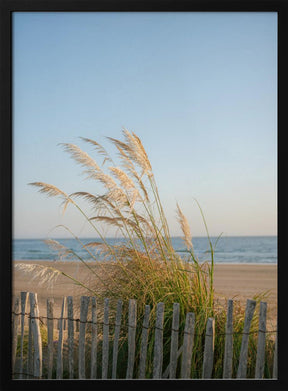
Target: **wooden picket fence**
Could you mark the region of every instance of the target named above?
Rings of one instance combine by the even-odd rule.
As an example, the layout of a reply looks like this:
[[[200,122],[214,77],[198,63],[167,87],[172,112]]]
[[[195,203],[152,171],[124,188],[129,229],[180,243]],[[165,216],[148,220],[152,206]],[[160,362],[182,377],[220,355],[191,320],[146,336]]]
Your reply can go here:
[[[109,298],[104,299],[103,316],[99,322],[99,314],[95,297],[81,296],[80,301],[80,318],[75,318],[75,308],[73,312],[73,296],[63,298],[60,318],[53,317],[53,299],[47,299],[47,317],[40,317],[36,293],[21,292],[20,297],[16,297],[12,314],[12,375],[14,379],[66,378],[75,379],[99,379],[117,378],[117,368],[120,338],[122,307],[122,300],[118,301],[112,324],[109,318]],[[161,379],[190,378],[191,372],[191,362],[195,329],[195,314],[191,312],[187,313],[184,332],[181,339],[182,344],[179,348],[179,315],[180,307],[178,303],[174,303],[171,332],[170,363],[163,369],[163,341],[164,303],[158,303],[155,317],[153,346],[153,379]],[[126,357],[126,379],[138,378],[145,379],[147,370],[146,366],[148,341],[150,310],[150,306],[146,305],[143,316],[139,359],[136,375],[135,366],[137,311],[137,302],[131,298],[129,302],[128,321],[128,351]],[[256,305],[255,300],[247,300],[237,374],[236,378],[242,379],[247,377],[247,366],[249,335],[250,328]],[[228,300],[223,367],[223,379],[232,379],[233,349],[233,300]],[[266,332],[266,321],[267,303],[260,302],[257,353],[255,367],[255,379],[262,379],[264,375]],[[208,318],[206,329],[203,357],[202,378],[211,380],[213,369],[215,330],[215,318]],[[277,333],[274,347],[273,378],[277,378]],[[41,324],[44,319],[47,332],[44,341],[41,332]],[[97,375],[97,363],[101,349],[101,376]],[[88,321],[88,311],[91,307],[91,315]],[[63,377],[64,365],[67,374]],[[113,340],[111,340],[111,330],[113,330]],[[58,340],[53,340],[56,333]],[[27,312],[30,303],[30,310]]]

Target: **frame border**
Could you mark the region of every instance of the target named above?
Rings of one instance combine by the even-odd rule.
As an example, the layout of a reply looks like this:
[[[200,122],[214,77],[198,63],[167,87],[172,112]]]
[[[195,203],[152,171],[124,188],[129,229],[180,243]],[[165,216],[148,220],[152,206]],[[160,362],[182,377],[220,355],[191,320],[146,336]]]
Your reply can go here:
[[[246,0],[224,0],[220,1],[214,0],[154,0],[122,0],[2,0],[0,5],[1,72],[1,89],[0,96],[1,118],[1,135],[0,150],[1,156],[0,175],[2,186],[0,207],[1,211],[1,228],[0,241],[1,249],[0,274],[1,278],[0,291],[1,318],[0,327],[0,372],[0,390],[38,390],[63,389],[75,389],[84,388],[88,391],[98,387],[102,390],[114,389],[123,386],[128,390],[140,386],[150,387],[154,389],[164,386],[172,386],[179,390],[193,389],[198,390],[210,389],[235,390],[249,389],[254,390],[288,390],[287,368],[284,367],[288,347],[287,338],[288,334],[284,319],[287,308],[287,300],[285,296],[285,278],[288,274],[284,245],[285,241],[285,229],[287,213],[287,201],[288,195],[287,186],[283,179],[287,171],[287,164],[288,160],[285,155],[284,127],[287,123],[285,112],[286,107],[285,96],[288,89],[287,81],[288,65],[286,57],[288,44],[288,2],[284,0],[277,1],[267,0],[250,1]],[[13,107],[12,84],[12,12],[124,12],[277,12],[278,16],[278,170],[278,326],[278,379],[256,380],[224,380],[220,379],[202,380],[82,380],[12,380],[10,375],[11,371],[11,326],[12,284],[12,219],[13,215],[12,206],[12,179],[13,169],[12,164],[13,132],[12,111]]]

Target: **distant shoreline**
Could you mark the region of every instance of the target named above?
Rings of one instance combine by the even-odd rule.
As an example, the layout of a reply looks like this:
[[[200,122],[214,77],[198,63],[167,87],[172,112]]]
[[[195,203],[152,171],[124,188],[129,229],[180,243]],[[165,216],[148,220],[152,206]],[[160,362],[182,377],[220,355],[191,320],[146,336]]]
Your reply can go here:
[[[237,265],[235,266],[245,265],[250,266],[248,265],[255,266],[278,266],[278,262],[268,262],[264,263],[248,262],[220,262],[215,261],[215,265],[224,265],[222,266]],[[55,262],[59,263],[61,262],[74,264],[79,262],[78,260],[72,261],[74,260],[65,260],[65,261],[46,259],[27,259],[23,260],[19,259],[12,259],[12,262],[34,263],[35,262],[51,262],[51,263]],[[98,261],[91,260],[93,261],[85,261],[89,263],[100,262],[104,262],[100,260]],[[209,264],[212,261],[208,261]]]
[[[214,250],[214,256],[215,264],[272,264],[276,265],[278,260],[277,245],[277,236],[237,236],[233,237],[223,236],[218,242]],[[50,247],[41,239],[14,239],[12,251],[11,255],[13,260],[39,260],[43,261],[59,259],[59,255],[56,250]],[[61,244],[68,248],[73,250],[76,254],[86,260],[92,259],[85,249],[84,245],[92,241],[98,241],[102,242],[102,240],[95,238],[81,238],[80,242],[72,238],[64,238],[56,240]],[[200,262],[208,261],[211,259],[210,248],[207,237],[193,237],[194,251]],[[180,235],[179,237],[171,237],[171,242],[175,251],[181,258],[185,259],[190,256]],[[109,244],[114,245],[121,243],[126,242],[126,238],[106,238]],[[217,237],[210,237],[213,245],[215,247]],[[95,253],[96,259],[104,260],[101,254]],[[76,256],[67,259],[78,261]]]

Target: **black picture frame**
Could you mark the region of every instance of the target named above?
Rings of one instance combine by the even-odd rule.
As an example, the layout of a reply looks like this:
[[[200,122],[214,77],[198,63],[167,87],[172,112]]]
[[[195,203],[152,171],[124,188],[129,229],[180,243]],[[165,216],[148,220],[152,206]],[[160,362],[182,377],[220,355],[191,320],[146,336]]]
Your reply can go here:
[[[1,110],[1,137],[0,141],[1,153],[1,248],[0,273],[1,311],[0,315],[1,341],[0,363],[1,379],[1,390],[32,390],[69,389],[101,390],[123,388],[132,390],[139,387],[155,389],[165,387],[171,387],[178,390],[208,390],[212,389],[231,390],[288,390],[288,382],[286,354],[288,348],[286,314],[288,310],[285,285],[288,273],[286,254],[284,249],[287,230],[285,229],[287,217],[287,163],[285,137],[287,127],[286,110],[286,99],[288,66],[287,62],[288,34],[288,2],[284,0],[280,1],[240,1],[228,0],[224,1],[200,0],[196,1],[146,0],[124,0],[120,1],[110,0],[1,0]],[[278,355],[279,359],[277,380],[170,380],[108,380],[86,380],[12,380],[10,375],[11,371],[11,326],[12,268],[12,150],[13,145],[12,118],[12,107],[13,103],[12,86],[12,13],[17,11],[27,12],[31,11],[46,12],[50,11],[89,12],[99,11],[140,12],[146,11],[157,12],[186,12],[190,11],[213,12],[278,12],[278,18],[278,256]]]

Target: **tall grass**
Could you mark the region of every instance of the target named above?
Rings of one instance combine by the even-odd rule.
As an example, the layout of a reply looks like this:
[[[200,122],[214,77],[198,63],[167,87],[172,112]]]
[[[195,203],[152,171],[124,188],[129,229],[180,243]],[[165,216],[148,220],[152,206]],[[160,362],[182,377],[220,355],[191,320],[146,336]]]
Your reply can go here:
[[[206,230],[210,259],[205,262],[200,263],[194,251],[189,225],[185,216],[177,203],[177,218],[183,233],[183,239],[187,249],[187,259],[182,259],[173,248],[168,225],[160,198],[156,182],[148,156],[138,136],[123,129],[123,141],[108,137],[109,142],[117,149],[117,165],[101,144],[91,139],[81,138],[84,142],[92,146],[98,157],[97,161],[77,146],[72,144],[62,144],[65,151],[69,153],[74,160],[83,167],[86,177],[96,182],[104,191],[100,194],[81,191],[68,194],[54,186],[43,182],[35,182],[30,184],[39,188],[40,192],[52,197],[59,197],[63,202],[63,212],[70,205],[74,206],[91,227],[98,238],[85,245],[79,238],[74,236],[93,260],[98,261],[100,257],[107,262],[98,262],[97,271],[79,255],[54,240],[49,240],[48,244],[59,251],[60,256],[74,256],[94,274],[94,282],[89,285],[66,274],[66,277],[73,279],[75,283],[87,289],[89,295],[93,294],[100,298],[109,297],[114,308],[118,299],[128,302],[129,299],[137,299],[138,318],[141,325],[145,303],[151,305],[151,322],[155,321],[155,311],[157,302],[165,302],[164,353],[164,368],[169,362],[170,332],[171,328],[173,303],[180,303],[180,331],[184,330],[185,314],[193,311],[196,315],[196,331],[192,364],[192,377],[201,377],[205,328],[208,317],[215,317],[217,328],[215,344],[215,361],[214,376],[222,377],[223,347],[223,335],[225,327],[226,308],[215,306],[214,291],[214,250],[217,243],[212,244],[202,209],[198,203]],[[111,227],[126,240],[112,246],[103,233],[103,227]],[[153,333],[150,332],[147,363],[148,372],[147,377],[151,376],[153,359]],[[244,310],[239,307],[234,320],[235,332],[243,330]],[[64,273],[51,268],[46,270],[50,279]],[[136,372],[139,353],[141,332],[137,330]],[[125,355],[127,341],[124,337],[121,341],[120,356]],[[37,276],[45,276],[45,266],[38,270],[36,266],[32,272]],[[88,202],[90,213],[89,215],[79,204],[80,199]],[[125,369],[120,367],[119,374],[125,376]],[[127,308],[124,312],[124,323],[127,318]],[[256,319],[251,328],[256,327]],[[108,274],[106,265],[110,265]]]

